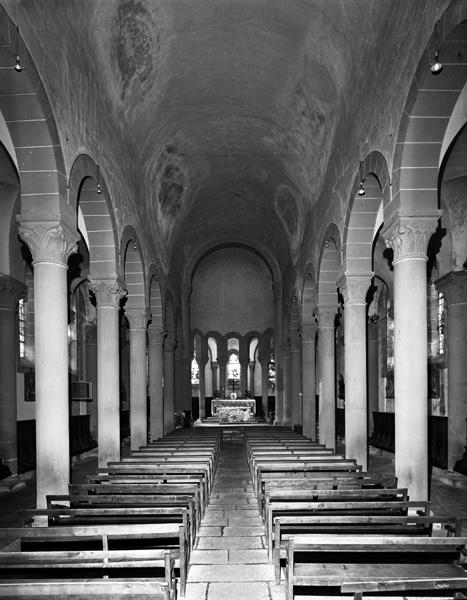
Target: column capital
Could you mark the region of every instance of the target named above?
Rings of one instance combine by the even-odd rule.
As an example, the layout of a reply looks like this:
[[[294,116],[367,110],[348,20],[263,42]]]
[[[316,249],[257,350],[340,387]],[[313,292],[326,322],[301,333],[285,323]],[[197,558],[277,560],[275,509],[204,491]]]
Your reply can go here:
[[[302,324],[301,328],[302,336],[302,343],[305,342],[310,341],[314,341],[317,330],[317,325],[314,321],[313,323],[310,323]]]
[[[124,282],[120,279],[114,280],[89,280],[91,290],[96,298],[97,308],[108,307],[115,308],[119,308],[121,299],[126,296],[127,292]]]
[[[437,289],[443,293],[446,299],[448,306],[456,304],[467,304],[467,271],[452,271],[440,278],[435,283]]]
[[[27,294],[27,286],[18,280],[6,274],[0,274],[0,308],[4,309],[15,310],[18,302],[21,298],[26,298]]]
[[[435,211],[432,213],[415,215],[411,214],[399,214],[385,229],[382,233],[388,247],[392,247],[394,254],[393,264],[405,259],[410,259],[419,258],[427,260],[427,247],[429,239],[436,229],[438,219],[441,215],[441,211]]]
[[[334,329],[334,323],[337,310],[335,307],[327,306],[319,306],[315,314],[318,320],[318,329]]]
[[[128,319],[129,325],[130,330],[145,329],[146,331],[148,323],[150,319],[150,311],[146,308],[125,308],[125,315]]]
[[[216,361],[212,361],[211,363],[211,367],[213,371],[217,370],[219,367],[218,362]]]
[[[79,239],[79,235],[76,229],[61,221],[24,220],[19,218],[19,235],[27,244],[31,252],[33,259],[33,265],[44,262],[49,263],[54,263],[61,266],[66,266],[69,256],[77,251],[77,243]]]
[[[338,286],[344,298],[344,306],[355,305],[366,305],[366,296],[371,283],[372,274],[347,274],[338,282]]]
[[[165,332],[163,327],[157,326],[149,326],[147,330],[149,343],[151,345],[162,344],[164,340]]]

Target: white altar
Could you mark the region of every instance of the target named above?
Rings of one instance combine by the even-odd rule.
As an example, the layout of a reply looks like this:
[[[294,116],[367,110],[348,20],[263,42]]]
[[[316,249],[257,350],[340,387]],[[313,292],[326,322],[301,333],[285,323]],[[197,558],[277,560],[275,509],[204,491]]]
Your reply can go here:
[[[239,399],[225,399],[215,398],[211,400],[211,410],[212,416],[218,418],[219,422],[226,423],[235,423],[248,422],[255,413],[256,407],[256,403],[254,399],[241,398]]]

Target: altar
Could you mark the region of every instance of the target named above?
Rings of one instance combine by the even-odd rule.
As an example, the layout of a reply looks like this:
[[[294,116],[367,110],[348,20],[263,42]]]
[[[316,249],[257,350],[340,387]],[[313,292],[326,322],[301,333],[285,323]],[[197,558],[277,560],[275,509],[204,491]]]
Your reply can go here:
[[[217,417],[220,423],[235,423],[248,422],[255,413],[256,407],[256,403],[254,399],[225,399],[215,398],[211,400],[211,412],[213,417]]]

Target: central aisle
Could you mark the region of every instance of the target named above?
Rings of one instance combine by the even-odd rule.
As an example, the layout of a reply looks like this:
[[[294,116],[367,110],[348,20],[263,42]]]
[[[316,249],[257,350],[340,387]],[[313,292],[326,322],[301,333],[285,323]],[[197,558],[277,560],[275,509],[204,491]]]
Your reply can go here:
[[[242,428],[224,430],[224,440],[218,467],[210,500],[198,534],[196,543],[190,559],[186,593],[186,600],[282,600],[285,596],[283,586],[275,586],[273,565],[268,562],[265,541],[265,530],[254,493],[246,458]]]

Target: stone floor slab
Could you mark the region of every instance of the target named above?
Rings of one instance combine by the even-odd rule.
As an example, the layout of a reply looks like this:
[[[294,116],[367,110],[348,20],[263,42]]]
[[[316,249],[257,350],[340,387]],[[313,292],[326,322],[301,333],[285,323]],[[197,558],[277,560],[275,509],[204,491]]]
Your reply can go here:
[[[187,583],[186,589],[185,600],[204,600],[206,599],[208,584],[206,583]]]
[[[265,548],[261,537],[204,537],[197,540],[197,549],[204,550],[229,549],[254,549]]]
[[[264,581],[274,581],[274,569],[273,565],[255,564],[256,565],[236,564],[227,564],[225,565],[192,565],[189,571],[188,580],[194,582],[244,582],[249,581],[253,582]]]
[[[229,526],[222,529],[222,535],[226,537],[244,537],[261,536],[265,534],[264,526]]]
[[[202,550],[196,549],[191,552],[190,557],[190,565],[197,564],[226,564],[229,560],[229,550]]]
[[[202,523],[197,533],[198,537],[205,537],[207,536],[212,537],[217,536],[221,536],[223,532],[223,529],[219,526],[209,526]]]
[[[208,591],[207,600],[237,600],[241,599],[246,600],[270,600],[268,584],[264,582],[242,582],[240,583],[213,583],[209,584]],[[186,600],[193,600],[190,598],[186,597]]]
[[[269,564],[268,561],[267,550],[263,549],[235,550],[233,549],[228,551],[228,560],[229,564],[251,564],[258,563]]]

